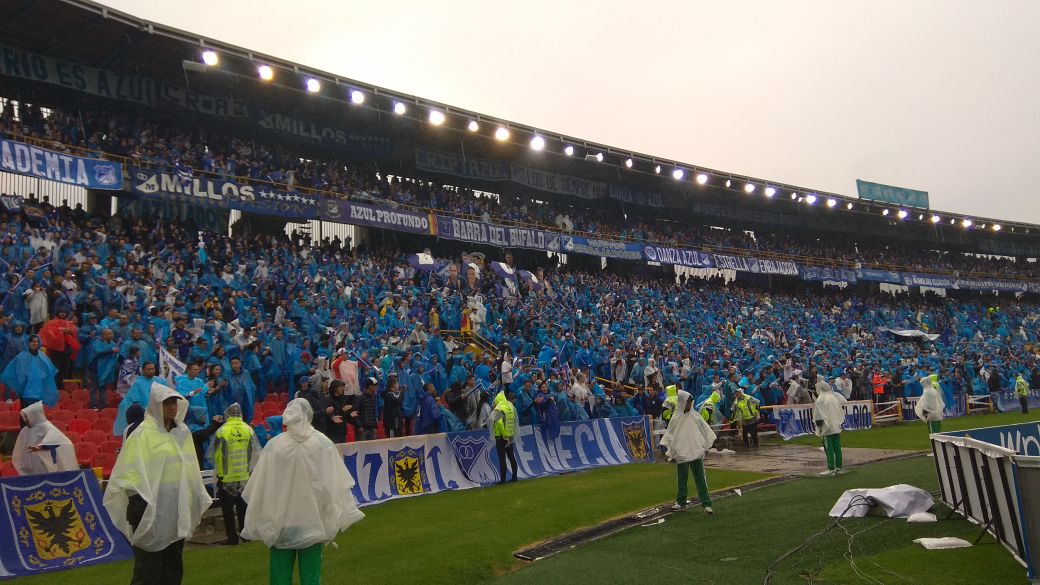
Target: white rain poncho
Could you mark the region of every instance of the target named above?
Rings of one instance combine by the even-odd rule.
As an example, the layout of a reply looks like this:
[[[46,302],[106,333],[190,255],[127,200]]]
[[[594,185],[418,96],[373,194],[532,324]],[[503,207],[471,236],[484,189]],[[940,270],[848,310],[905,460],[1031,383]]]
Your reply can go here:
[[[191,434],[183,421],[189,404],[176,391],[157,382],[153,382],[144,420],[128,438],[119,454],[104,496],[104,504],[117,528],[126,536],[132,545],[150,552],[160,551],[176,541],[189,537],[200,523],[202,515],[213,502],[203,483]],[[127,518],[127,507],[133,494],[141,496],[147,505],[135,531]],[[178,398],[176,424],[170,431],[165,430],[162,401],[173,397]]]
[[[16,440],[12,457],[12,462],[20,475],[24,475],[71,471],[79,469],[74,448],[70,440],[46,418],[42,402],[37,402],[21,410],[21,416],[30,426],[21,429]],[[29,447],[43,447],[42,451],[30,452]]]
[[[692,407],[687,411],[687,405],[691,405],[693,398],[689,393],[681,390],[677,394],[677,405],[660,444],[666,448],[668,457],[678,463],[686,463],[703,458],[706,451],[711,448],[716,439],[716,434],[697,411]]]
[[[945,405],[943,398],[939,391],[935,386],[935,378],[931,375],[920,378],[920,383],[924,391],[914,407],[915,413],[919,419],[929,422],[937,422],[943,420],[943,412]]]
[[[816,385],[816,390],[818,395],[814,405],[814,421],[816,425],[816,434],[822,437],[840,433],[845,420],[844,404],[846,401],[842,395],[834,392],[829,384],[825,381],[819,380]]]
[[[284,549],[302,549],[316,544],[328,542],[365,516],[357,506],[351,491],[355,484],[334,444],[311,426],[312,410],[306,399],[295,399],[289,402],[282,416],[287,431],[270,440],[261,453],[259,461],[246,486],[243,497],[248,504],[242,535],[245,539],[261,541],[269,547]]]

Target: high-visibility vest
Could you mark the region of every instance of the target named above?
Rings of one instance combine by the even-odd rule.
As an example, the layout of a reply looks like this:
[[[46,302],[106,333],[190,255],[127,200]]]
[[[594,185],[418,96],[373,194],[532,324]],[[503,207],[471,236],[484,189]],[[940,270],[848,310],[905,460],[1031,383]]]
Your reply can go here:
[[[494,424],[494,437],[499,438],[510,439],[514,437],[516,433],[516,415],[514,406],[507,400],[503,400],[495,402],[495,409],[503,414]]]
[[[214,452],[215,471],[218,478],[224,483],[246,482],[249,478],[249,471],[250,449],[253,433],[252,429],[241,418],[231,417],[215,434],[217,443]]]
[[[745,396],[743,400],[736,401],[734,405],[740,411],[743,420],[750,422],[758,421],[758,410],[750,397]]]

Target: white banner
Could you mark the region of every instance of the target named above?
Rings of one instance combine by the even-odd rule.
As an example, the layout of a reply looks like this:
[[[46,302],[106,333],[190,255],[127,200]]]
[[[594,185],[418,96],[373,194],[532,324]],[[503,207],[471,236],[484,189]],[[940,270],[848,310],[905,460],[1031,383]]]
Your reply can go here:
[[[159,370],[157,375],[167,380],[171,388],[174,387],[176,377],[184,375],[186,370],[186,365],[175,356],[168,352],[165,348],[158,347],[158,364]]]

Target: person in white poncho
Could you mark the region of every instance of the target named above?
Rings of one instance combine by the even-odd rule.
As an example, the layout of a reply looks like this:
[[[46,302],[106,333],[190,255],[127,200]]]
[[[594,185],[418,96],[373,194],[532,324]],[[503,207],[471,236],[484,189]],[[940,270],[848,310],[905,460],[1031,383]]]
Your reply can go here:
[[[843,472],[842,459],[841,434],[845,420],[844,404],[845,400],[841,394],[835,393],[827,382],[821,379],[816,384],[817,397],[814,406],[814,420],[816,428],[816,434],[822,438],[827,461],[828,470],[824,471],[819,475],[835,475]]]
[[[294,399],[288,403],[282,416],[287,431],[270,440],[262,451],[259,461],[246,486],[243,497],[248,504],[242,536],[247,539],[261,541],[270,548],[270,585],[291,585],[294,564],[299,556],[300,585],[316,585],[320,582],[323,546],[365,516],[357,507],[351,491],[355,484],[335,446],[330,440],[312,427],[312,408],[305,399]]]
[[[940,432],[941,424],[945,404],[941,394],[936,386],[938,376],[933,374],[919,379],[923,392],[914,407],[915,413],[919,419],[927,422],[929,434]]]
[[[203,483],[191,431],[183,423],[189,404],[177,391],[153,381],[144,420],[127,439],[120,452],[104,495],[104,505],[117,528],[126,536],[133,548],[135,560],[131,585],[178,585],[183,577],[183,542],[193,533],[212,500]]]
[[[74,448],[70,440],[46,418],[42,402],[37,402],[22,409],[20,413],[27,426],[21,429],[17,437],[12,455],[12,462],[19,475],[27,475],[79,470]]]
[[[703,458],[707,450],[711,448],[716,438],[716,434],[693,407],[693,397],[687,392],[680,390],[677,394],[677,405],[660,444],[666,449],[666,457],[677,464],[677,479],[678,483],[676,501],[673,510],[683,510],[688,504],[688,476],[692,471],[699,498],[706,514],[713,514],[712,504],[706,481]]]

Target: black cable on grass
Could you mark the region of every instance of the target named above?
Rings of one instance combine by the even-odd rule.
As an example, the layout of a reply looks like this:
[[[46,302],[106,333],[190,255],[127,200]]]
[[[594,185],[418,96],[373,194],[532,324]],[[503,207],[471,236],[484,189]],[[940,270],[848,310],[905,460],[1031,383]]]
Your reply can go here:
[[[839,525],[839,521],[853,508],[857,506],[864,506],[871,507],[876,504],[875,500],[861,495],[856,495],[851,498],[849,503],[839,516],[831,520],[822,530],[807,537],[802,543],[778,557],[768,567],[764,582],[764,585],[771,585],[774,572],[781,563],[791,556],[803,550],[817,540],[825,535]]]

